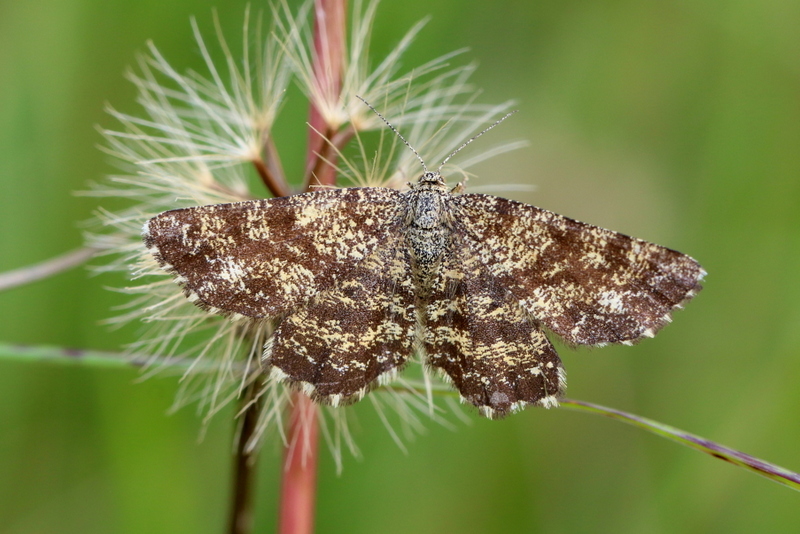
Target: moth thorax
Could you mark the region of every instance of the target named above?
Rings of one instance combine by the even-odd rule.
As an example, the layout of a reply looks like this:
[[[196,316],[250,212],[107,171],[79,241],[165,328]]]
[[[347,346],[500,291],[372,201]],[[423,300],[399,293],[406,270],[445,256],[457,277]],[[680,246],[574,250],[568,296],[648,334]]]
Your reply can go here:
[[[441,194],[435,191],[419,191],[414,207],[413,224],[420,228],[427,229],[431,229],[438,226],[442,223],[441,219],[443,199]]]
[[[449,241],[448,234],[444,226],[439,226],[429,229],[421,228],[418,226],[413,226],[408,229],[407,236],[411,247],[414,260],[417,266],[429,266],[435,263],[447,250]]]

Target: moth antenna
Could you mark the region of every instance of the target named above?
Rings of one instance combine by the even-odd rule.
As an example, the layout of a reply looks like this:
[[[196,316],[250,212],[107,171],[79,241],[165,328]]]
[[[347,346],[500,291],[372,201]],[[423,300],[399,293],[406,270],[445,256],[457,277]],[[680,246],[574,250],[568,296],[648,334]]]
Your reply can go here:
[[[363,98],[358,95],[354,95],[365,104],[388,126],[403,142],[415,155],[420,162],[422,166],[425,173],[429,172],[425,163],[419,154],[388,120],[381,115],[372,105]]]
[[[443,167],[453,156],[482,135],[492,129],[498,125],[506,119],[518,111],[519,110],[515,110],[510,112],[480,132],[476,135],[469,139],[447,156],[441,163],[437,170],[437,173],[440,173]]]

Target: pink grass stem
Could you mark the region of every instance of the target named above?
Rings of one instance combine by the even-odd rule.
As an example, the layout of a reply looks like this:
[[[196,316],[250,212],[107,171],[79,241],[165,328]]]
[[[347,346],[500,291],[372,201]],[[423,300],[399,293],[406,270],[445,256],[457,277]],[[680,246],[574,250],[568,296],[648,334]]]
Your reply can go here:
[[[303,393],[295,391],[291,410],[287,446],[284,452],[284,458],[278,530],[279,534],[309,534],[313,533],[318,455],[318,407]],[[328,101],[338,101],[345,54],[347,1],[343,0],[314,0],[314,74],[315,82]],[[329,140],[337,133],[326,123],[316,103],[312,99],[309,115],[309,135],[308,139],[306,189],[315,184],[334,185],[336,180],[336,170],[326,162],[329,144],[318,132],[322,132]]]
[[[318,407],[304,393],[297,392],[293,393],[293,405],[289,427],[288,444],[284,452],[284,458],[278,533],[283,534],[309,534],[313,533],[318,454],[318,434],[319,430],[317,416]]]
[[[326,102],[338,102],[340,95],[342,74],[346,49],[346,22],[347,4],[346,0],[314,0],[314,59],[313,66],[315,83]],[[336,169],[324,160],[334,161],[336,155],[331,152],[329,145],[325,138],[331,139],[337,132],[328,125],[317,106],[312,101],[309,118],[309,130],[307,160],[306,186],[317,184],[334,186],[336,178]]]

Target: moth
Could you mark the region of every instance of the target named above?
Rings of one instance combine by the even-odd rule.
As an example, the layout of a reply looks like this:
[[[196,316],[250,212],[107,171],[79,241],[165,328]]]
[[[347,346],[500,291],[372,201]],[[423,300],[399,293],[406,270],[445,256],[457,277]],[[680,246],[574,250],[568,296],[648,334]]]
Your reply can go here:
[[[705,272],[694,259],[677,251],[578,221],[523,203],[484,194],[462,194],[462,187],[448,188],[439,170],[430,172],[422,161],[424,172],[406,191],[375,187],[318,190],[286,197],[171,210],[150,219],[143,227],[143,241],[157,261],[182,287],[189,300],[208,311],[235,319],[272,320],[277,325],[263,352],[263,369],[321,402],[335,406],[359,401],[374,386],[391,382],[417,350],[426,363],[451,381],[465,402],[472,404],[486,417],[499,418],[530,405],[556,407],[566,385],[564,368],[545,332],[549,331],[571,345],[630,344],[653,335],[670,321],[670,315],[698,292]]]

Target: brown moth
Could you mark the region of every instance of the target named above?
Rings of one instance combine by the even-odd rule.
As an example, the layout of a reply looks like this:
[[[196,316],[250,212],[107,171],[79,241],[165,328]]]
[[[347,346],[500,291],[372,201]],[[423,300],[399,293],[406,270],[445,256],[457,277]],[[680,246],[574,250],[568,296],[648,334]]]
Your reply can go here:
[[[351,188],[322,190],[286,197],[172,210],[150,219],[143,228],[143,240],[160,265],[174,276],[192,302],[212,312],[234,318],[276,320],[276,330],[264,349],[263,368],[323,403],[338,405],[359,401],[373,386],[391,381],[416,350],[423,354],[427,364],[448,376],[465,401],[476,406],[483,416],[498,418],[529,405],[556,406],[565,388],[565,375],[560,359],[544,332],[545,328],[572,345],[630,344],[653,335],[670,320],[670,313],[698,293],[705,272],[693,258],[670,249],[567,218],[531,205],[484,194],[460,194],[461,188],[448,189],[439,171],[426,170],[407,191],[384,188]]]

